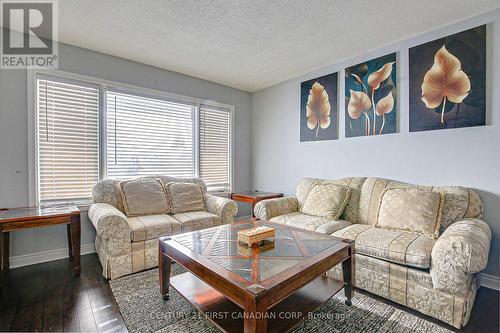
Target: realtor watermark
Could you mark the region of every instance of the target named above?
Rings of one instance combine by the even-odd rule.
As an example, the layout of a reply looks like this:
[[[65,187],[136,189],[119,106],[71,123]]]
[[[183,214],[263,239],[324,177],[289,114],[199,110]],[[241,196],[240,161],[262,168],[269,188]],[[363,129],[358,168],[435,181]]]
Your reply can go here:
[[[293,320],[298,321],[315,319],[323,321],[326,320],[344,320],[347,318],[345,314],[324,312],[308,312],[304,313],[299,311],[284,311],[274,312],[276,311],[262,313],[256,312],[256,313],[240,311],[219,311],[199,313],[200,312],[168,311],[168,312],[160,311],[156,313],[152,312],[148,314],[149,319],[156,320],[169,320],[200,319],[204,319],[206,318],[214,320],[229,319],[243,320],[247,319],[286,320]]]
[[[58,68],[58,26],[57,1],[53,0],[37,1],[38,0],[24,1],[7,0],[0,2],[0,26],[3,27],[1,36],[0,51],[0,69],[46,68]]]

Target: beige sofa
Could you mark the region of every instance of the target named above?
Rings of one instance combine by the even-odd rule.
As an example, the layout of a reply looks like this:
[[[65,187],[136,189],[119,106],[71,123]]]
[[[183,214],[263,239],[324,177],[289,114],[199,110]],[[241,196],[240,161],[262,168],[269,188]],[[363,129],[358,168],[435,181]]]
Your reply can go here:
[[[491,238],[490,227],[480,219],[482,215],[482,203],[478,194],[473,190],[456,186],[419,186],[378,178],[356,178],[352,177],[338,180],[304,179],[297,185],[296,196],[260,201],[254,209],[256,217],[274,222],[330,234],[334,236],[355,240],[355,286],[404,305],[445,322],[457,328],[464,326],[469,319],[478,286],[474,274],[484,269],[487,263]],[[410,188],[443,193],[445,198],[442,210],[441,228],[437,239],[416,233],[383,229],[375,226],[379,201],[383,192],[390,188]],[[300,213],[301,209],[312,185],[326,183],[339,184],[351,187],[351,195],[343,213],[338,221]],[[342,280],[341,267],[337,266],[326,274],[333,278]]]
[[[118,180],[102,180],[93,187],[93,199],[95,203],[89,208],[88,215],[96,230],[95,248],[103,268],[103,275],[107,278],[113,279],[122,276],[158,266],[158,240],[160,236],[171,235],[215,226],[232,222],[237,213],[237,206],[235,202],[229,199],[207,194],[204,182],[198,178],[180,178],[161,176],[139,178],[145,181],[158,181],[163,185],[159,188],[165,189],[170,182],[199,184],[202,191],[202,197],[201,210],[172,214],[171,208],[167,208],[164,214],[149,214],[126,217],[122,189]],[[148,207],[148,195],[141,195],[138,209],[144,209],[143,206]],[[165,191],[168,203],[170,193]],[[157,206],[156,202],[150,203]],[[129,207],[133,204],[129,202]]]

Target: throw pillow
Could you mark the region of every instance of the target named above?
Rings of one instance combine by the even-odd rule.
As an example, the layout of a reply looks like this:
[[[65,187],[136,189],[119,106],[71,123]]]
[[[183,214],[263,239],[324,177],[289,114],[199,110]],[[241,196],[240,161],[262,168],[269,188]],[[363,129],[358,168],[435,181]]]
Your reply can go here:
[[[121,195],[123,204],[123,208],[127,216],[136,216],[169,213],[170,209],[165,191],[160,181],[156,179],[146,178],[140,178],[132,180],[124,181],[120,182],[119,187],[121,191]]]
[[[167,194],[170,200],[172,213],[174,214],[186,212],[197,211],[206,211],[206,207],[204,197],[203,188],[198,184],[193,183],[171,182],[166,185]]]
[[[322,217],[326,217],[333,220],[337,220],[342,213],[349,199],[352,190],[349,187],[335,184],[315,184],[311,188],[301,209],[301,212],[305,214]]]
[[[379,210],[378,210],[376,227],[381,228],[423,234],[435,238],[439,238],[439,230],[442,218],[442,210],[445,196],[441,193],[409,188],[389,188],[382,193],[379,200]]]

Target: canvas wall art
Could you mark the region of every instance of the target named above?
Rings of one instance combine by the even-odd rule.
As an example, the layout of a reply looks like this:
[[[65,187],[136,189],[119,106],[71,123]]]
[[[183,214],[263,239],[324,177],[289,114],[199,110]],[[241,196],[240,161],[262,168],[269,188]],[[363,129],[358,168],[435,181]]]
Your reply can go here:
[[[409,126],[410,132],[455,128],[485,125],[486,115],[485,95],[486,87],[486,25],[468,30],[411,48],[409,52]]]
[[[397,94],[396,83],[397,79],[396,72],[396,53],[387,55],[358,64],[345,69],[345,131],[346,137],[368,136],[385,134],[390,133],[396,133],[397,129],[397,115],[396,104]]]
[[[300,142],[338,139],[338,105],[337,101],[338,83],[338,73],[333,73],[328,75],[309,80],[301,83],[300,131]]]

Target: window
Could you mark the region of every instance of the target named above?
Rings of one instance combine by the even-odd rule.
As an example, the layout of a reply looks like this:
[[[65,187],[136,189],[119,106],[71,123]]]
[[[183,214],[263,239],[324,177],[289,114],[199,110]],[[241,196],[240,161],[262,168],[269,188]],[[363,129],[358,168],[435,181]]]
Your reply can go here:
[[[199,154],[200,176],[206,183],[209,191],[230,191],[230,130],[231,124],[230,111],[205,105],[201,105],[199,109],[199,122],[200,126],[199,143]]]
[[[127,94],[107,92],[107,177],[120,179],[151,175],[166,175],[182,177],[195,177],[195,153],[193,121],[195,107],[190,105],[176,103]]]
[[[200,177],[206,182],[209,192],[227,192],[231,190],[231,171],[232,109],[217,103],[202,102],[196,99],[136,88],[71,74],[52,75],[44,71],[33,74],[36,91],[35,108],[36,112],[37,186],[37,202],[56,201],[82,201],[90,199],[92,187],[101,178],[123,179],[151,175],[165,175],[181,177]]]
[[[89,198],[92,187],[98,179],[98,126],[99,92],[96,88],[51,80],[37,79],[38,147],[38,177],[39,183],[38,192],[40,201]]]

